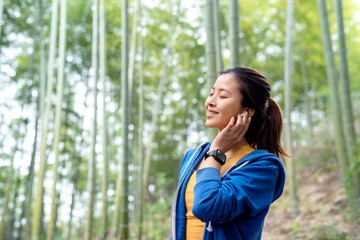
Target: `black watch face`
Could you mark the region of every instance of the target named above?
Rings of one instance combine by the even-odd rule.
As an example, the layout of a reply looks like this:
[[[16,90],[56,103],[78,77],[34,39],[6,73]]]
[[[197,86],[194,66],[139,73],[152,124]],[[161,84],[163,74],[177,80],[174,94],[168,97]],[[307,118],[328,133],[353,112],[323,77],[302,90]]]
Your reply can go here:
[[[220,151],[217,151],[216,153],[216,157],[223,162],[227,161],[226,160],[226,155]]]

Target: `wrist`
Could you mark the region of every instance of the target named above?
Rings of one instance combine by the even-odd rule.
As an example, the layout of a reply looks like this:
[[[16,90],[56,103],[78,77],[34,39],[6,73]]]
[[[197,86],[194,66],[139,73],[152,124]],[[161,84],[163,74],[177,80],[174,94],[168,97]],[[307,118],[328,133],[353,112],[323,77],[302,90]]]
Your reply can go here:
[[[226,156],[223,152],[219,149],[218,148],[213,150],[210,148],[208,152],[205,153],[205,161],[210,158],[211,158],[218,162],[219,164],[224,165],[227,157]]]
[[[220,163],[216,161],[214,157],[210,156],[212,157],[209,157],[205,160],[202,161],[198,170],[205,168],[214,168],[220,170],[222,165]]]

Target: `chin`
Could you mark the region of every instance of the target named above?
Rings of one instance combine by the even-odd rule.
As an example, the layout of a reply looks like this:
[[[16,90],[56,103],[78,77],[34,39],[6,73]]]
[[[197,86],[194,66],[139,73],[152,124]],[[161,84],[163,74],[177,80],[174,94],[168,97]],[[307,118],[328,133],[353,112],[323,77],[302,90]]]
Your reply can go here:
[[[219,128],[219,126],[217,124],[205,122],[205,126],[209,128]]]

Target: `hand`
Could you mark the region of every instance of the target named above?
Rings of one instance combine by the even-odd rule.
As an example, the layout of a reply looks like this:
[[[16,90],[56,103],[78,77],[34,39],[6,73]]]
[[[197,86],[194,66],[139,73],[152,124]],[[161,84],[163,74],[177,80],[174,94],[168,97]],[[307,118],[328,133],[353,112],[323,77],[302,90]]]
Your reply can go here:
[[[210,150],[220,149],[221,151],[225,153],[230,150],[234,147],[239,145],[242,141],[247,131],[251,121],[251,117],[250,117],[248,112],[246,110],[242,117],[240,113],[236,117],[232,117],[227,126],[221,131],[218,134],[211,145]]]

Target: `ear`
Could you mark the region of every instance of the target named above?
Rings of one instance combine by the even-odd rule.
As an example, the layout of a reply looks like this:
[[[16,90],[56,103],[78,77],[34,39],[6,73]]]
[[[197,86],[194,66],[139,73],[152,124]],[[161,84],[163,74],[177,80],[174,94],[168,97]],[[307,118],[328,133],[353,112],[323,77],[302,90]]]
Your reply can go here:
[[[248,111],[249,117],[252,117],[255,113],[255,109],[250,108],[246,108],[247,113]]]

